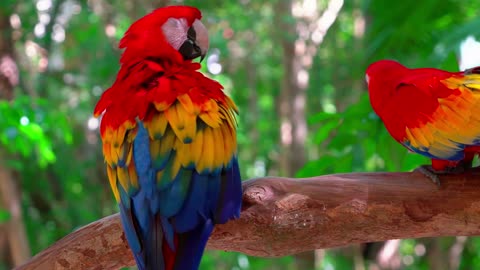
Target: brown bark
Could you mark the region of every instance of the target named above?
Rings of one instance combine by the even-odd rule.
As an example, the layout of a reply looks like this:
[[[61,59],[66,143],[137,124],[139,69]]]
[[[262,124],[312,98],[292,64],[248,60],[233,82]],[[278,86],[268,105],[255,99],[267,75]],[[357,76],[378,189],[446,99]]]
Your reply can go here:
[[[30,257],[30,250],[25,230],[22,214],[22,210],[19,193],[17,186],[10,171],[6,168],[0,165],[0,203],[10,212],[10,220],[4,224],[0,224],[0,228],[4,229],[9,248],[9,252],[11,256],[11,260],[14,266],[19,265],[27,261]]]
[[[251,255],[263,257],[278,257],[316,249],[335,247],[358,243],[381,241],[389,239],[429,237],[460,235],[478,235],[480,231],[480,171],[459,175],[442,176],[442,186],[438,187],[420,173],[360,173],[329,175],[306,179],[298,179],[268,177],[251,180],[244,183],[244,208],[240,219],[222,225],[218,225],[210,239],[208,249],[236,251]],[[114,215],[90,224],[70,234],[39,254],[19,269],[116,269],[121,266],[134,265],[133,259],[129,253],[122,233],[118,215]]]

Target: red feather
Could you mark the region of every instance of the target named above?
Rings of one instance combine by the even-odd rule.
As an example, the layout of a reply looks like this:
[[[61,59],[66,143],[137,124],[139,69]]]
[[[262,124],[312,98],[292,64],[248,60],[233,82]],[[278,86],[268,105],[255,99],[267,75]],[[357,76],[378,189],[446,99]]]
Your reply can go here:
[[[119,48],[126,48],[120,60],[123,64],[149,57],[170,59],[176,62],[181,62],[183,59],[180,53],[168,44],[163,34],[161,26],[170,18],[185,18],[190,27],[196,19],[200,20],[202,16],[200,11],[196,7],[182,6],[170,6],[168,7],[160,8],[145,16],[131,25],[120,42]]]
[[[470,162],[479,149],[480,135],[480,118],[476,116],[480,111],[480,96],[478,92],[480,76],[473,69],[462,72],[452,72],[431,68],[409,69],[397,62],[388,60],[381,60],[370,65],[366,72],[371,105],[382,120],[392,137],[409,149],[432,159],[433,169],[440,170],[456,166],[460,160]]]

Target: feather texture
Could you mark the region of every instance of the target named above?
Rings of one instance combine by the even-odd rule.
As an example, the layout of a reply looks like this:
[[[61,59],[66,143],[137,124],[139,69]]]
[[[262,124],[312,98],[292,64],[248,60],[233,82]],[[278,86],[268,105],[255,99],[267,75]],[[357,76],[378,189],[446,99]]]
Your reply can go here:
[[[170,8],[147,15],[147,21],[136,22],[127,32],[120,46],[127,47],[122,59],[123,64],[115,82],[102,96],[93,112],[97,117],[103,113],[100,129],[108,177],[115,197],[119,204],[125,234],[139,269],[173,269],[182,270],[197,269],[207,241],[215,225],[239,217],[242,197],[240,172],[237,161],[236,120],[237,109],[232,100],[223,93],[221,85],[198,72],[200,65],[175,56],[168,60],[151,57],[139,58],[130,54],[133,48],[146,45],[137,40],[140,27],[150,28],[171,16],[186,16],[191,23],[200,16],[197,9],[178,6],[178,10]],[[156,18],[151,14],[162,15]]]
[[[473,146],[480,145],[480,74],[468,72],[457,72],[453,73],[441,70],[429,68],[417,69],[409,69],[394,61],[382,60],[371,65],[367,70],[367,74],[371,104],[373,108],[380,117],[393,138],[412,151],[423,155],[435,160],[444,160],[449,162],[439,163],[433,169],[444,170],[446,166],[453,166],[466,157],[465,153],[470,151]],[[474,157],[469,155],[469,159]]]

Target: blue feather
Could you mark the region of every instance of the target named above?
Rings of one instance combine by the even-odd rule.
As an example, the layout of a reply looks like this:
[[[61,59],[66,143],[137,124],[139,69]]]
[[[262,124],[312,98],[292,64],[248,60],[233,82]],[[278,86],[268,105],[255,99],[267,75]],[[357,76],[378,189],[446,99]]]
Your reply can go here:
[[[173,219],[173,222],[175,230],[180,233],[183,233],[194,228],[198,226],[201,221],[205,220],[203,210],[205,204],[208,184],[209,179],[208,175],[204,175],[194,172],[191,182],[189,191],[182,209]]]
[[[412,146],[409,141],[405,141],[401,143],[407,148],[414,152],[422,155],[428,158],[433,159],[439,159],[453,161],[458,161],[463,159],[465,154],[464,153],[465,145],[457,143],[456,144],[458,148],[457,150],[451,149],[451,154],[448,156],[441,156],[443,157],[436,156],[430,153],[430,149],[428,148],[417,148]]]
[[[174,229],[170,221],[165,217],[161,217],[162,226],[164,234],[165,239],[169,246],[171,250],[175,251],[174,237],[175,231],[174,233]]]
[[[160,200],[158,206],[161,214],[166,217],[171,217],[179,212],[182,207],[187,196],[188,190],[192,180],[192,171],[190,170],[180,169],[177,175],[168,188],[157,191],[159,193],[158,196]]]
[[[128,208],[122,203],[120,203],[119,206],[121,211],[120,212],[121,220],[122,224],[125,229],[125,235],[129,244],[130,244],[130,248],[132,249],[133,253],[139,253],[141,250],[141,245],[139,241],[138,236],[136,232],[132,215],[131,211],[132,210]]]
[[[133,155],[135,162],[136,170],[138,175],[142,175],[147,173],[151,168],[150,143],[149,135],[141,121],[137,121],[138,130],[135,139],[133,143]],[[151,181],[153,179],[143,179],[147,182]]]
[[[231,162],[231,167],[224,172],[221,176],[221,180],[220,197],[218,202],[218,206],[214,220],[216,224],[221,224],[225,223],[231,219],[240,217],[242,198],[242,191],[241,178],[237,159],[234,157]]]
[[[208,217],[214,217],[217,210],[220,195],[221,183],[221,175],[217,174],[214,175],[211,175],[208,180],[208,185],[206,197],[207,201],[204,206],[205,210],[204,210]]]
[[[198,269],[201,259],[204,250],[209,237],[214,227],[212,220],[208,219],[205,223],[201,224],[193,230],[179,235],[179,240],[175,264],[175,270],[191,270]]]
[[[165,261],[163,255],[163,251],[162,247],[163,241],[164,236],[162,228],[162,220],[159,214],[156,214],[153,220],[152,227],[148,230],[146,239],[144,237],[145,245],[145,260],[146,270],[151,270],[164,269]]]

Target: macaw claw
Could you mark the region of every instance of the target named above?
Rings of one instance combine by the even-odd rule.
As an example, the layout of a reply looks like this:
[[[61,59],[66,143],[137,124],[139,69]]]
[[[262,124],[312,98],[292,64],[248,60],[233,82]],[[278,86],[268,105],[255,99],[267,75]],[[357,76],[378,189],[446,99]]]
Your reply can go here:
[[[439,176],[439,174],[442,174],[442,172],[438,172],[433,169],[430,165],[421,165],[414,170],[415,172],[419,172],[428,178],[435,184],[439,187],[441,186],[441,182]]]

